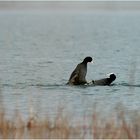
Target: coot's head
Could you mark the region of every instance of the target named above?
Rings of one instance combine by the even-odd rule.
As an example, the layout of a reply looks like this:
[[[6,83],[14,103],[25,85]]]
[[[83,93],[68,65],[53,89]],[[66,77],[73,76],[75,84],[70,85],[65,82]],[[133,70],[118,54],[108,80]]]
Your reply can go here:
[[[111,73],[110,76],[110,80],[113,81],[116,79],[116,75],[113,73]]]
[[[83,61],[85,63],[92,62],[93,58],[92,60],[92,57],[88,57],[90,56],[86,57]]]

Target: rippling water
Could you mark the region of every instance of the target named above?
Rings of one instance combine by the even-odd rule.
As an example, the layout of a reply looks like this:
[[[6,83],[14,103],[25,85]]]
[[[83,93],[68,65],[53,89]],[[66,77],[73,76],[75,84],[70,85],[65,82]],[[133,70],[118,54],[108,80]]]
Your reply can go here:
[[[62,12],[44,11],[0,11],[0,69],[1,97],[1,101],[6,109],[7,113],[11,117],[16,107],[26,118],[28,115],[30,107],[38,114],[46,114],[55,116],[59,106],[64,106],[64,112],[72,112],[75,116],[79,117],[84,114],[91,114],[94,109],[101,110],[106,113],[116,108],[116,104],[121,104],[129,110],[138,110],[140,107],[140,53],[140,27],[140,12],[126,12],[82,11],[77,12],[67,11]],[[77,64],[82,61],[85,56],[93,56],[95,64],[89,64],[88,69],[87,80],[105,78],[107,73],[113,72],[116,74],[117,78],[112,86],[71,86],[73,87],[65,85],[71,73]]]

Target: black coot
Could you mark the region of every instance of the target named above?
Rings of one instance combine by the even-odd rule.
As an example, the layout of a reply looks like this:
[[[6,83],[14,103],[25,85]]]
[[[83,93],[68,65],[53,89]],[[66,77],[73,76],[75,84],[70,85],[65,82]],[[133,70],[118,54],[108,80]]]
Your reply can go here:
[[[109,78],[100,79],[98,80],[94,80],[92,81],[94,85],[109,85],[116,79],[116,75],[113,73],[111,73],[109,77]]]
[[[88,57],[90,56],[86,57],[83,61],[84,62],[79,63],[72,73],[67,84],[74,85],[83,85],[88,82],[86,80],[87,68],[87,64],[88,62],[92,62],[92,57]]]

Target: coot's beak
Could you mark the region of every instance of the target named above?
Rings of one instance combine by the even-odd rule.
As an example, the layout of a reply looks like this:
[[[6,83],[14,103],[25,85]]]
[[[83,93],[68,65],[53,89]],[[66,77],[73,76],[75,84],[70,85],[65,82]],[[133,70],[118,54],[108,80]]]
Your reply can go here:
[[[110,77],[110,75],[115,73],[109,73],[107,74],[106,74],[109,79]]]
[[[91,63],[93,64],[94,63],[92,59]]]

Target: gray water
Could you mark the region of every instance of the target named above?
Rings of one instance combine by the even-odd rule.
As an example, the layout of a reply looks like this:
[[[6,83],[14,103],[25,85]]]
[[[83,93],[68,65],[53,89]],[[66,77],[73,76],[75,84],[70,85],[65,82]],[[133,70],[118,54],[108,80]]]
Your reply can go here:
[[[8,117],[14,114],[15,109],[19,110],[25,118],[28,117],[30,111],[38,115],[43,116],[47,115],[54,116],[56,115],[59,107],[64,107],[64,113],[69,113],[75,117],[79,117],[85,114],[89,115],[92,114],[95,109],[99,112],[106,114],[116,109],[116,105],[121,111],[121,106],[125,107],[127,111],[139,110],[140,106],[140,35],[140,12],[124,11],[126,12],[102,11],[24,11],[0,11],[0,74],[1,92],[0,99],[5,109]],[[108,73],[113,72],[115,73],[117,77],[112,86],[69,86],[65,85],[76,65],[82,61],[86,56],[90,56],[94,58],[94,64],[88,64],[87,80],[90,81],[90,80],[104,78]]]

